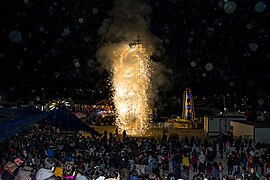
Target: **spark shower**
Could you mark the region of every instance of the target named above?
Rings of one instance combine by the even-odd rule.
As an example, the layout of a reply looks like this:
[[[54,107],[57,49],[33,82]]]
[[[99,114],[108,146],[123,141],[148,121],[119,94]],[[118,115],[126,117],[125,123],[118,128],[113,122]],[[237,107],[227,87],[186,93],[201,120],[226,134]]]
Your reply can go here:
[[[138,44],[131,46],[127,44],[121,46],[114,52],[114,56],[112,66],[112,77],[113,99],[115,105],[116,115],[116,124],[119,130],[125,130],[130,135],[135,136],[139,136],[143,135],[149,127],[150,98],[151,85],[150,80],[152,72],[152,64],[150,58],[151,52],[142,46],[144,44]]]
[[[169,72],[164,65],[160,62],[153,61],[150,57],[157,57],[163,54],[162,41],[150,32],[149,27],[150,27],[148,15],[152,12],[151,7],[142,0],[114,0],[114,5],[107,19],[105,19],[98,32],[101,38],[101,45],[97,52],[97,58],[99,63],[110,75],[108,85],[111,89],[112,94],[111,95],[115,108],[116,118],[116,125],[120,131],[126,130],[127,134],[134,136],[143,136],[149,127],[149,117],[152,109],[156,107],[156,104],[160,102],[159,92],[163,91],[170,86],[167,76]],[[132,41],[136,38],[136,34],[140,36],[144,43],[142,43],[139,39]],[[162,104],[157,105],[161,108]]]

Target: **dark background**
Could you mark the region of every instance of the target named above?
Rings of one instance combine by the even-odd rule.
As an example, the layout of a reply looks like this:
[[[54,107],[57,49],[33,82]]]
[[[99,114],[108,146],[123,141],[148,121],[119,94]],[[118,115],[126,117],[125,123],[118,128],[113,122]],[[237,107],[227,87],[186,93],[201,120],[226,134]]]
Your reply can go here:
[[[233,97],[241,103],[244,98],[250,97],[255,100],[251,103],[256,104],[258,99],[263,98],[267,101],[270,81],[270,56],[269,1],[237,1],[235,11],[231,13],[226,12],[223,1],[211,0],[207,1],[193,0],[188,1],[180,0],[172,0],[166,1],[159,0],[151,1],[144,1],[153,9],[149,19],[149,26],[152,33],[162,40],[165,53],[153,60],[163,62],[168,69],[172,69],[173,74],[169,77],[172,88],[160,94],[167,105],[174,103],[178,104],[186,87],[190,87],[202,103],[204,97],[219,98],[224,96]],[[113,2],[93,0],[89,1],[73,0],[59,0],[55,1],[49,0],[28,1],[2,0],[0,4],[1,11],[0,22],[0,95],[3,100],[11,102],[21,101],[26,102],[33,100],[40,101],[63,97],[70,97],[75,100],[93,103],[109,97],[109,88],[107,84],[108,75],[97,62],[95,54],[100,45],[100,38],[97,33],[99,28],[113,6]],[[257,12],[255,6],[258,2],[263,2],[267,7],[261,12]],[[14,40],[14,30],[16,38],[21,32],[21,40]],[[221,98],[220,103],[224,103]]]

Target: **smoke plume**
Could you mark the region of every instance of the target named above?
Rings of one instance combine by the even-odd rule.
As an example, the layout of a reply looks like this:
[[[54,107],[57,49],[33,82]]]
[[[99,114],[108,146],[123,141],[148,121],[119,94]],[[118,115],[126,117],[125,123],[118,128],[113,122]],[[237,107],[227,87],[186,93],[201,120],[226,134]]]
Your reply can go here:
[[[115,0],[113,9],[109,14],[109,18],[105,19],[101,27],[99,28],[98,33],[101,38],[101,42],[100,47],[97,52],[97,58],[100,65],[104,68],[110,73],[112,68],[112,63],[114,55],[118,48],[124,44],[128,44],[137,40],[138,36],[145,48],[152,52],[152,56],[158,56],[162,54],[163,50],[161,46],[161,40],[152,34],[149,29],[149,16],[152,11],[150,7],[141,0]],[[162,64],[158,62],[153,62],[153,71],[151,79],[152,86],[151,99],[153,104],[153,100],[158,100],[158,96],[160,89],[167,89],[170,85],[167,75],[170,71]]]

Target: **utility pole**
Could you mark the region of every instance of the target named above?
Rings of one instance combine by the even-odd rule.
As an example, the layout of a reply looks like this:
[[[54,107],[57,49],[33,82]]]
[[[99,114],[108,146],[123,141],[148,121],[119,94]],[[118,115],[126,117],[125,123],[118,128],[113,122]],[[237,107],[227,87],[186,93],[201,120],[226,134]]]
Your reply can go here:
[[[45,88],[42,88],[43,91],[42,98],[43,105],[45,105],[45,98],[46,92]]]
[[[224,112],[226,112],[226,98],[223,94],[223,102]]]

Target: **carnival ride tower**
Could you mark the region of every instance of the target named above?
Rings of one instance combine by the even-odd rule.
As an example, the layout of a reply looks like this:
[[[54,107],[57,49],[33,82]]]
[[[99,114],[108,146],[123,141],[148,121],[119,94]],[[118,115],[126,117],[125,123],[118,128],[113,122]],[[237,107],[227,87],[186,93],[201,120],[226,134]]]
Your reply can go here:
[[[186,88],[183,95],[183,106],[182,115],[182,119],[192,121],[196,118],[195,117],[194,104],[193,95],[191,89],[187,88]]]

